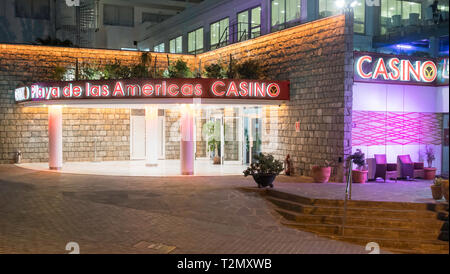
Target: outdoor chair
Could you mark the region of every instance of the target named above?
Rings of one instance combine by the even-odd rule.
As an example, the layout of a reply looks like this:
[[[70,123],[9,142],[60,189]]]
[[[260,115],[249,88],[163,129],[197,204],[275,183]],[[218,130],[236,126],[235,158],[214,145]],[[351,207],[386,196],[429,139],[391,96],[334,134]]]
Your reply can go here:
[[[376,178],[382,178],[385,183],[387,179],[393,179],[397,182],[398,171],[397,170],[397,164],[393,163],[387,163],[387,159],[385,154],[376,154],[374,155],[375,169],[375,173],[374,178],[376,181]]]
[[[400,178],[411,179],[416,178],[415,176],[423,175],[423,163],[414,163],[411,159],[410,155],[409,154],[407,155],[398,155],[397,159],[397,163],[399,167],[399,176]],[[416,174],[415,171],[415,167],[416,169]]]

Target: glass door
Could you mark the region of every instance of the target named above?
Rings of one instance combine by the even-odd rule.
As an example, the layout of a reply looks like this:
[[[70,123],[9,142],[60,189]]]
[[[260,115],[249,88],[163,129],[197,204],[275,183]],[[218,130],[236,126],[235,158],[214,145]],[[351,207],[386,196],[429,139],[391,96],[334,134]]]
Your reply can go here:
[[[258,108],[254,108],[252,109],[246,109],[244,112],[243,122],[244,134],[243,159],[244,164],[251,164],[256,156],[262,151],[262,121],[260,113],[262,109]]]
[[[223,119],[222,130],[223,134],[221,139],[224,140],[222,147],[223,163],[237,164],[241,164],[242,162],[242,121],[241,117],[224,117]]]

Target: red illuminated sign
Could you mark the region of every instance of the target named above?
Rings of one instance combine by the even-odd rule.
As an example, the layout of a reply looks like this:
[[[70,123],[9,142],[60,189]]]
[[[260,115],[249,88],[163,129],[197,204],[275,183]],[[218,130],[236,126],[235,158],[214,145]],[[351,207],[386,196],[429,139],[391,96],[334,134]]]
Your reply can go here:
[[[15,90],[15,102],[32,101],[60,100],[69,99],[106,99],[119,98],[123,99],[128,98],[212,98],[245,99],[284,100],[289,100],[289,81],[270,81],[248,80],[216,79],[152,79],[122,80],[92,80],[64,82],[55,82],[35,83],[28,87],[22,87]]]
[[[398,56],[372,53],[356,52],[354,53],[355,65],[355,74],[354,79],[358,82],[371,82],[402,83],[422,85],[436,85],[444,83],[442,79],[446,77],[446,73],[441,73],[441,71],[445,71],[445,61],[441,62],[437,60],[407,56]]]

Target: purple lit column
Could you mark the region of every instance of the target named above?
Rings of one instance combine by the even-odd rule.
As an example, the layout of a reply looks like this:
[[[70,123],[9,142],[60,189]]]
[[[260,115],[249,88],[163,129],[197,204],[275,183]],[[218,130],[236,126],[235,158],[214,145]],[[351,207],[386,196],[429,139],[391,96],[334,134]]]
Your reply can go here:
[[[146,131],[146,166],[157,166],[158,154],[158,108],[157,104],[152,106],[146,106],[145,109]]]
[[[49,168],[52,170],[60,170],[62,167],[63,158],[62,147],[62,106],[48,106],[48,133],[49,141],[48,145],[49,157]]]
[[[184,105],[181,109],[181,115],[180,128],[181,134],[180,151],[181,173],[183,175],[194,175],[194,112],[193,108],[189,105]]]

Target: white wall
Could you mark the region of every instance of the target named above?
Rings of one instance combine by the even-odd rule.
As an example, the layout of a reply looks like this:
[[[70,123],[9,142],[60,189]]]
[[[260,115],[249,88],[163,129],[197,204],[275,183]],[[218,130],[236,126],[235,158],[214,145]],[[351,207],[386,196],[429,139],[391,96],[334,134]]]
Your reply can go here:
[[[368,83],[355,83],[353,89],[353,111],[401,112],[449,113],[449,86],[436,87],[405,85],[379,84]],[[353,151],[359,148],[366,154],[366,158],[372,158],[374,154],[386,154],[389,162],[395,163],[398,154],[410,154],[413,161],[424,161],[426,167],[425,149],[425,145],[378,145],[376,146],[354,146]],[[433,163],[434,167],[438,168],[438,174],[440,174],[442,157],[442,145],[430,145],[434,148],[436,159]]]

